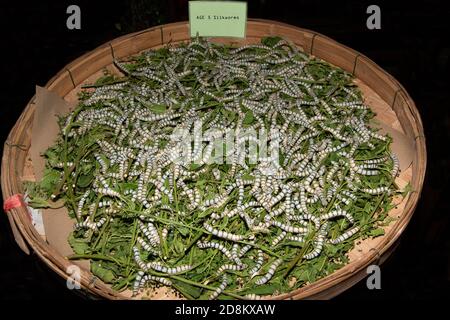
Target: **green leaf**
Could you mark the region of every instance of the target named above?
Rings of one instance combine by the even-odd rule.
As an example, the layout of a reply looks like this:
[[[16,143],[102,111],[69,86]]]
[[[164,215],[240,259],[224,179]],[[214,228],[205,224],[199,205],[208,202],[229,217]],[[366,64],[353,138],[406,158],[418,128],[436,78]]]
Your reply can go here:
[[[179,232],[180,232],[182,236],[186,236],[190,233],[190,229],[185,227],[179,227],[177,228]]]
[[[41,186],[42,190],[48,193],[52,192],[54,188],[57,184],[61,177],[60,172],[52,169],[46,168],[42,179],[40,183],[40,188]]]
[[[279,152],[279,163],[284,163],[285,161],[286,156],[283,152]]]
[[[49,208],[50,206],[50,205],[46,199],[39,197],[33,197],[33,198],[27,201],[27,204],[33,208],[37,209],[42,208]]]
[[[92,163],[89,163],[82,165],[80,169],[80,172],[87,175],[88,174],[89,174],[93,171],[94,165]]]
[[[262,285],[245,291],[245,294],[250,294],[252,293],[258,295],[264,295],[273,294],[273,292],[279,288],[279,286],[272,284],[265,284],[267,285]]]
[[[92,273],[106,283],[111,283],[114,281],[115,277],[114,273],[110,270],[102,266],[101,263],[97,262],[91,262],[91,269]]]
[[[236,117],[236,113],[232,111],[231,111],[223,108],[222,107],[221,112],[226,118],[229,122],[233,122],[234,121]]]
[[[409,193],[413,191],[412,185],[411,185],[409,181],[408,183],[404,188],[402,192],[402,197],[405,198]]]
[[[191,163],[189,167],[189,170],[194,171],[201,167],[202,166],[201,164]]]
[[[161,204],[165,205],[169,205],[170,202],[168,196],[164,194],[161,196]]]
[[[261,39],[261,43],[264,45],[271,47],[272,47],[279,42],[283,38],[276,36],[274,37],[266,37]]]
[[[304,247],[305,245],[305,243],[304,242],[288,241],[290,242],[285,242],[281,244],[285,246],[300,247]]]
[[[199,187],[201,187],[205,185],[206,181],[207,180],[202,179],[201,180],[197,180],[196,182],[196,186]]]
[[[110,75],[105,75],[101,77],[95,82],[96,85],[100,85],[114,81],[114,76]]]
[[[149,106],[149,108],[152,112],[160,114],[165,112],[166,110],[166,106],[164,105],[153,104]]]
[[[197,217],[199,218],[203,218],[211,214],[211,212],[216,208],[209,208],[207,209],[202,211],[198,213]]]
[[[183,293],[185,293],[192,297],[196,299],[199,298],[202,292],[203,291],[199,288],[185,283],[180,281],[172,280],[172,281],[177,288]]]
[[[36,209],[43,208],[50,208],[54,209],[63,207],[64,205],[64,200],[60,199],[58,201],[54,202],[50,200],[45,199],[39,196],[29,196],[29,200],[27,200],[27,204],[31,207]]]
[[[49,148],[44,154],[48,161],[51,166],[55,166],[59,161],[58,156],[54,149]]]
[[[385,233],[384,229],[380,228],[376,228],[378,229],[371,230],[368,234],[369,236],[376,237],[384,235]]]
[[[121,291],[125,290],[128,284],[131,283],[133,275],[127,278],[124,278],[120,280],[117,282],[112,286],[113,290]]]
[[[389,216],[387,216],[380,225],[383,226],[387,226],[392,222],[397,220],[396,218]]]
[[[336,255],[339,250],[339,247],[335,245],[325,244],[325,251],[329,256],[333,256]]]
[[[299,274],[298,279],[300,281],[309,281],[310,275],[310,270],[305,270]]]
[[[84,175],[79,176],[78,180],[77,181],[77,186],[83,188],[88,187],[92,181],[93,179],[93,173],[88,173],[90,174]]]
[[[247,125],[251,125],[254,121],[254,116],[252,110],[248,110],[245,114],[243,121],[243,124]]]
[[[75,254],[84,254],[88,251],[90,247],[88,242],[84,239],[79,239],[74,237],[73,233],[72,232],[68,239],[68,241],[73,250]]]
[[[184,248],[185,250],[183,243],[179,241],[177,241],[173,243],[174,249],[175,247],[175,252],[177,252],[179,254],[184,253]]]

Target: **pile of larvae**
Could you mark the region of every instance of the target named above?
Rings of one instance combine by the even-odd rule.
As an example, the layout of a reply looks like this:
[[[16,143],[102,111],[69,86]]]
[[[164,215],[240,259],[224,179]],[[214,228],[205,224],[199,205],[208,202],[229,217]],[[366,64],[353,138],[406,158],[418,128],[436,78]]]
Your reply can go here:
[[[391,138],[368,126],[375,115],[367,105],[349,73],[305,53],[284,38],[263,38],[260,44],[233,46],[217,44],[201,38],[193,38],[190,42],[147,51],[126,60],[114,61],[115,74],[107,73],[95,83],[85,86],[79,96],[79,106],[60,120],[61,133],[55,145],[46,152],[47,162],[46,177],[54,177],[53,188],[47,198],[64,200],[70,216],[76,219],[69,241],[75,253],[70,259],[89,259],[92,273],[119,291],[128,289],[135,297],[162,287],[187,299],[257,299],[290,292],[327,275],[349,262],[348,253],[360,239],[383,234],[382,225],[397,189],[394,180],[399,172],[398,158],[390,151]],[[231,136],[233,143],[218,139]]]

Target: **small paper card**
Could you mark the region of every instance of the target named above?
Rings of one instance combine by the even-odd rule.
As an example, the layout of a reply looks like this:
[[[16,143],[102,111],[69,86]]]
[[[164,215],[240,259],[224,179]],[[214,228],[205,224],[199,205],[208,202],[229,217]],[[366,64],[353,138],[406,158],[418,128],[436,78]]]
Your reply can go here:
[[[247,17],[247,3],[238,1],[189,1],[189,12],[190,34],[191,37],[201,36],[206,37],[224,37],[245,38]]]

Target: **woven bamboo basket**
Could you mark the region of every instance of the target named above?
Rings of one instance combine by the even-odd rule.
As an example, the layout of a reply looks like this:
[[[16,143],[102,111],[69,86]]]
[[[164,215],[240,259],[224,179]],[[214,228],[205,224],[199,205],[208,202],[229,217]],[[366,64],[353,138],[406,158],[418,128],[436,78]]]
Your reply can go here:
[[[349,253],[350,263],[328,276],[289,293],[273,297],[277,299],[326,299],[334,297],[367,276],[366,269],[369,265],[382,263],[393,251],[399,238],[412,216],[420,195],[426,170],[426,153],[424,131],[419,113],[413,101],[401,84],[367,57],[327,37],[312,31],[273,21],[252,19],[248,21],[246,40],[212,39],[212,41],[240,44],[259,42],[262,37],[277,35],[288,39],[304,51],[354,74],[367,102],[378,115],[379,120],[398,130],[411,139],[414,146],[414,152],[411,165],[397,178],[396,183],[401,186],[411,183],[413,190],[389,215],[398,218],[386,227],[384,236],[361,242]],[[168,43],[174,44],[189,40],[189,22],[180,22],[151,28],[143,31],[123,36],[105,44],[84,55],[67,65],[46,84],[46,88],[68,101],[74,101],[82,84],[92,81],[99,77],[105,68],[111,68],[113,59],[120,59],[148,49],[160,47]],[[8,136],[4,146],[1,180],[3,199],[23,193],[23,180],[30,175],[28,167],[32,166],[29,153],[35,104],[33,96]],[[23,206],[9,210],[7,214],[18,245],[26,252],[34,251],[49,267],[65,280],[68,276],[67,269],[72,263],[50,243],[42,238],[30,222],[28,210]],[[94,277],[87,268],[81,268],[81,288],[89,295],[111,299],[125,299],[130,297],[129,293],[118,293]]]

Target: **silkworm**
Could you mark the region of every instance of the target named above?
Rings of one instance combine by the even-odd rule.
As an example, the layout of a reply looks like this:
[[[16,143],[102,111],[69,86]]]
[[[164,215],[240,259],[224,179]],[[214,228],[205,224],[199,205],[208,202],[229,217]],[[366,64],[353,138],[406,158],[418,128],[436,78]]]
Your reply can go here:
[[[351,237],[359,231],[359,227],[355,227],[347,231],[335,239],[330,239],[329,242],[333,244],[337,244],[346,240]]]
[[[142,276],[139,286],[140,288],[144,287],[146,282],[152,281],[160,283],[166,286],[172,286],[172,281],[163,277],[159,277],[147,274],[147,275]]]
[[[389,191],[389,188],[387,187],[378,187],[373,189],[367,188],[362,188],[361,191],[362,191],[369,194],[373,195],[377,195],[385,193]]]
[[[255,283],[255,284],[260,285],[264,284],[270,281],[270,280],[273,276],[276,270],[283,261],[282,259],[276,259],[270,266],[266,274],[262,277],[258,279]]]
[[[220,238],[233,241],[241,241],[246,238],[242,235],[239,235],[233,234],[220,230],[218,230],[209,225],[209,224],[206,223],[202,226],[204,226],[205,230],[214,235]]]
[[[393,162],[392,176],[395,178],[398,174],[399,173],[400,163],[397,156],[393,153],[392,152],[390,156]]]
[[[367,164],[380,164],[385,162],[385,161],[389,158],[385,156],[385,157],[378,158],[376,159],[372,159],[364,161]]]
[[[139,226],[141,230],[146,237],[150,242],[152,246],[156,246],[155,247],[160,245],[160,239],[159,234],[155,226],[150,222],[147,223],[147,226],[146,226],[141,222],[139,222]]]
[[[253,248],[253,246],[251,245],[246,245],[242,247],[238,254],[239,259],[240,258],[244,256],[247,252]]]
[[[209,300],[213,300],[217,298],[224,290],[228,284],[228,278],[225,273],[222,277],[222,282],[216,290],[209,296]]]
[[[202,249],[209,248],[213,248],[218,250],[222,252],[228,259],[233,260],[233,256],[232,254],[223,244],[215,242],[199,242],[198,241],[197,246]]]
[[[139,270],[136,275],[135,280],[133,284],[133,291],[132,295],[135,296],[136,296],[141,288],[142,288],[141,283],[141,279],[142,279],[144,275],[144,271],[140,270]]]
[[[143,262],[140,256],[140,253],[137,247],[135,245],[133,248],[133,256],[135,261],[139,268],[145,271],[149,270],[145,262]]]
[[[87,190],[80,199],[79,204],[78,202],[77,213],[78,218],[81,218],[82,214],[82,210],[85,202],[90,193],[90,190]]]
[[[304,256],[305,260],[310,260],[316,258],[322,251],[325,239],[327,229],[328,225],[327,223],[324,223],[321,227],[316,238],[314,242],[314,250]]]
[[[74,227],[75,230],[81,228],[87,228],[92,230],[95,232],[99,231],[97,230],[108,220],[104,217],[102,217],[99,221],[95,223],[90,221],[89,216],[85,221],[78,223],[75,224]]]
[[[274,247],[283,240],[283,237],[284,239],[287,233],[284,231],[282,231],[279,235],[272,240],[271,245],[273,247]]]
[[[169,231],[167,228],[163,228],[161,232],[161,238],[164,242],[165,241],[168,235]]]
[[[215,167],[212,171],[213,174],[215,179],[218,180],[220,180],[221,176],[220,171],[216,168]]]
[[[308,213],[309,214],[303,214],[296,217],[295,220],[308,220],[312,221],[316,228],[318,229],[320,226],[320,218],[317,217],[313,215]]]
[[[151,268],[155,270],[156,271],[173,275],[174,274],[178,274],[183,273],[192,269],[192,265],[180,265],[176,267],[167,267],[157,262],[150,262],[147,267],[147,268]]]
[[[349,222],[353,224],[354,222],[354,218],[349,214],[345,211],[341,209],[337,209],[339,210],[334,210],[329,212],[329,213],[322,215],[318,218],[321,220],[329,220],[336,217],[344,217],[349,220]]]
[[[247,294],[243,297],[246,299],[251,300],[260,300],[262,299],[261,296],[254,294]]]
[[[298,242],[304,242],[305,239],[304,236],[294,235],[289,235],[285,238],[288,240]]]
[[[138,237],[137,240],[137,242],[141,245],[144,250],[154,255],[159,255],[159,251],[145,241],[145,240],[140,237]]]
[[[96,193],[97,192],[104,195],[116,197],[120,197],[120,193],[111,189],[105,188],[100,188],[96,189]]]
[[[256,276],[260,270],[264,262],[264,254],[262,250],[258,250],[255,264],[253,268],[249,270],[249,273],[251,277],[252,278]]]
[[[219,268],[216,273],[219,274],[220,274],[226,271],[240,271],[244,270],[247,266],[246,264],[239,264],[241,265],[233,264],[225,264],[220,267]]]
[[[270,221],[271,225],[278,227],[283,230],[287,232],[294,233],[305,233],[309,230],[306,228],[300,227],[296,227],[291,225],[285,224],[281,222],[277,221]]]

